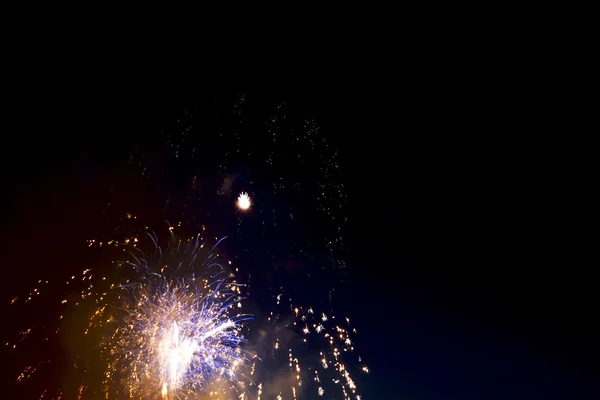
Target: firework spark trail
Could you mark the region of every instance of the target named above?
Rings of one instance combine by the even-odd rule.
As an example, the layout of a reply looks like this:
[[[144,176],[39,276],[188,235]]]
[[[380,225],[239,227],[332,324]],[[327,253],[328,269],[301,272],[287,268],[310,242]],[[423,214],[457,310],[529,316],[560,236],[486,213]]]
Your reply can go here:
[[[351,329],[349,317],[341,325],[334,315],[328,316],[324,313],[315,313],[312,308],[293,304],[291,298],[288,303],[282,299],[283,294],[278,294],[276,298],[276,310],[271,313],[269,319],[272,323],[274,335],[270,353],[273,360],[280,363],[281,367],[271,369],[283,368],[283,354],[277,355],[281,351],[287,351],[288,378],[279,380],[271,391],[278,393],[281,399],[293,399],[302,398],[302,392],[314,393],[318,396],[339,396],[345,400],[361,399],[353,373],[369,373],[368,368],[362,364],[362,359],[355,352],[354,340],[352,336],[356,334],[356,329]],[[310,347],[320,349],[318,355],[301,345],[310,343]],[[270,382],[261,381],[261,387],[273,387]],[[283,338],[291,336],[295,338],[292,342]]]

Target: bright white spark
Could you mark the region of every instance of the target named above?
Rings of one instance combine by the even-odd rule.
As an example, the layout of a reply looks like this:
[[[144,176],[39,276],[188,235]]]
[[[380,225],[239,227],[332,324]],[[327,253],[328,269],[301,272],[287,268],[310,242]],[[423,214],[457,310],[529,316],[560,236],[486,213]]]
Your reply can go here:
[[[163,361],[162,365],[168,365],[168,371],[165,371],[171,388],[179,388],[188,369],[198,346],[194,341],[184,335],[180,336],[180,330],[176,322],[173,323],[172,331],[166,330],[162,342],[159,347],[160,356]]]
[[[248,210],[251,206],[251,200],[247,192],[242,192],[239,196],[238,198],[237,205],[239,209],[244,210]]]

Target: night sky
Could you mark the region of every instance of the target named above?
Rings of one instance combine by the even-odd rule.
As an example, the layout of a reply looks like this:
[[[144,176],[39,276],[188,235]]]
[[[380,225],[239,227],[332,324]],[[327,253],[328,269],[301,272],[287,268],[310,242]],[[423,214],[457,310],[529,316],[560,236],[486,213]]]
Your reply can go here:
[[[576,180],[565,166],[566,155],[545,137],[534,137],[510,117],[510,106],[498,114],[497,105],[449,95],[455,88],[431,82],[421,88],[360,88],[231,92],[143,93],[95,88],[93,92],[77,90],[56,97],[37,85],[8,108],[3,130],[7,133],[2,158],[3,206],[2,254],[4,334],[11,337],[20,317],[7,307],[13,297],[31,289],[31,281],[71,273],[90,260],[86,239],[106,240],[126,229],[122,219],[129,211],[157,229],[181,222],[191,234],[205,225],[217,236],[227,235],[226,250],[252,274],[252,285],[265,288],[255,301],[268,303],[271,290],[282,284],[296,298],[329,307],[352,318],[359,333],[356,344],[371,373],[356,380],[363,399],[501,399],[596,398],[599,356],[596,297],[590,237],[585,239],[577,225],[585,215]],[[234,207],[235,197],[244,190],[257,201],[250,214],[241,215]],[[8,366],[3,387],[14,387],[12,367]],[[49,306],[37,308],[41,319],[54,311]]]

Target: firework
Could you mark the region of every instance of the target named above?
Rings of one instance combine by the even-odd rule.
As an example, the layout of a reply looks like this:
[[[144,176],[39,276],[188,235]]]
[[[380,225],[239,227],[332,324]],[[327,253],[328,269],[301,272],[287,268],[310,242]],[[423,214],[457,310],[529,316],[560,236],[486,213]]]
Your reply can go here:
[[[103,351],[107,360],[105,387],[125,387],[130,397],[147,398],[186,398],[218,384],[234,387],[239,383],[238,377],[242,376],[246,362],[246,356],[240,345],[244,340],[241,334],[241,322],[251,317],[240,313],[243,297],[240,284],[233,280],[234,275],[226,271],[216,260],[212,249],[208,258],[201,262],[200,251],[204,246],[199,235],[193,240],[176,240],[172,233],[171,243],[165,255],[159,246],[157,236],[149,235],[154,244],[154,257],[148,257],[136,247],[130,247],[131,260],[124,263],[141,273],[135,282],[121,285],[118,305],[111,316],[110,335],[103,340]]]
[[[41,379],[49,386],[43,390],[43,396],[60,398],[76,392],[78,398],[196,398],[199,393],[209,390],[217,392],[223,388],[236,390],[243,386],[247,358],[241,346],[244,341],[242,322],[251,317],[241,313],[243,299],[242,285],[236,282],[235,275],[220,262],[216,249],[219,242],[209,250],[205,249],[206,240],[199,236],[177,240],[170,226],[171,240],[164,252],[154,234],[132,235],[122,240],[88,241],[90,247],[107,247],[126,251],[128,255],[113,263],[116,268],[105,268],[100,275],[88,268],[77,274],[64,279],[61,299],[52,300],[60,309],[56,323],[41,327],[34,319],[30,328],[21,330],[18,339],[5,342],[5,346],[24,366],[15,381],[21,385],[42,373]],[[37,287],[21,302],[21,296],[11,298],[10,307],[30,308],[26,314],[37,315],[33,304],[47,292],[48,281],[39,280]],[[18,355],[19,348],[58,348],[64,342],[68,357],[50,358],[40,353],[27,359]],[[54,378],[53,364],[63,359],[62,374],[68,376],[68,384],[62,383],[60,388],[52,383],[63,380]],[[143,237],[152,239],[148,255],[139,249]]]
[[[361,400],[361,396],[358,391],[357,376],[370,373],[368,368],[356,351],[355,344],[357,333],[356,329],[351,327],[349,318],[338,319],[335,315],[314,311],[312,307],[305,307],[293,303],[292,299],[281,293],[274,296],[276,305],[268,318],[269,328],[266,342],[268,350],[263,352],[261,365],[257,364],[253,372],[259,385],[258,400],[262,392],[269,391],[269,396],[262,398],[294,399],[322,397]],[[276,371],[276,377],[272,378]]]
[[[240,210],[244,211],[248,210],[251,206],[251,200],[248,194],[249,193],[242,192],[239,196],[237,202],[237,206]]]
[[[90,240],[89,247],[125,250],[128,255],[116,257],[113,266],[101,272],[88,267],[76,275],[65,277],[60,297],[54,300],[60,309],[56,324],[42,328],[34,322],[32,327],[20,330],[20,339],[4,343],[17,361],[25,363],[14,377],[21,386],[43,372],[48,386],[29,398],[42,398],[133,398],[164,399],[211,398],[296,399],[318,396],[359,400],[357,376],[369,372],[355,350],[356,330],[350,328],[350,319],[337,319],[331,310],[317,311],[296,303],[283,293],[273,293],[273,306],[257,311],[267,317],[258,321],[242,311],[247,288],[236,280],[237,268],[229,269],[228,263],[221,262],[215,246],[204,249],[207,241],[199,235],[185,239],[176,239],[170,227],[171,241],[163,252],[155,235],[131,235],[126,239],[105,242]],[[56,340],[69,343],[69,355],[61,372],[69,378],[69,383],[55,386],[47,382],[61,382],[52,373],[57,359],[40,354],[27,360],[17,357],[19,349],[44,348]],[[50,292],[47,281],[39,280],[29,296],[12,297],[9,307],[36,307],[32,304]],[[29,308],[25,313],[35,316],[35,309]]]
[[[110,376],[121,377],[129,391],[137,397],[151,398],[160,393],[162,397],[181,398],[205,390],[217,381],[235,386],[247,360],[240,346],[243,341],[240,322],[247,319],[247,315],[232,312],[241,307],[239,285],[221,279],[213,280],[208,279],[170,280],[159,275],[148,278],[146,282],[125,286],[125,300],[116,321],[117,327],[104,348],[110,362]]]

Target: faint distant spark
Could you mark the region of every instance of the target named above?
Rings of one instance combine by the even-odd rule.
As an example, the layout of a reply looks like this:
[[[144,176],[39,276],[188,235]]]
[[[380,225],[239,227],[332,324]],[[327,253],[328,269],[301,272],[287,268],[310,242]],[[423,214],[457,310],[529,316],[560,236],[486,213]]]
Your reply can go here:
[[[238,198],[237,205],[239,209],[244,210],[248,210],[251,206],[251,200],[247,192],[242,192],[239,196]]]

